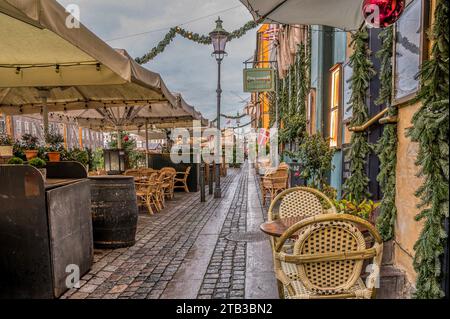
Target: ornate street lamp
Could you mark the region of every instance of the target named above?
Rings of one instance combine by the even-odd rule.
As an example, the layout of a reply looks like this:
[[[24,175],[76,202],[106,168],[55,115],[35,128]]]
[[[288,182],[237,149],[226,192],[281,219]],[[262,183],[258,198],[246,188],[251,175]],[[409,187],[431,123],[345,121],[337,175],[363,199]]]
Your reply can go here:
[[[219,161],[216,165],[215,187],[214,196],[216,198],[221,198],[220,172],[221,152],[221,127],[220,123],[221,113],[221,95],[222,91],[221,86],[221,63],[223,59],[227,54],[225,51],[227,40],[228,42],[229,33],[224,29],[222,25],[223,21],[219,17],[216,23],[216,28],[210,34],[210,35],[214,49],[214,52],[211,54],[215,57],[218,64],[218,73],[217,96],[217,127],[219,131],[219,137],[216,142],[216,150],[219,155]]]

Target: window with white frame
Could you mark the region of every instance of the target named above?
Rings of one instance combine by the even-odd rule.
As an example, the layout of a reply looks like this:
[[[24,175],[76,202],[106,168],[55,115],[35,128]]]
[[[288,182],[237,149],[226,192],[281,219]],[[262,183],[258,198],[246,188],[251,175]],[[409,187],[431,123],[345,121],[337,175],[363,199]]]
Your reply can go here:
[[[341,125],[340,120],[340,114],[342,91],[342,64],[336,64],[330,71],[331,75],[331,79],[330,110],[329,133],[330,147],[339,147],[340,145],[339,136],[340,138],[340,129]]]

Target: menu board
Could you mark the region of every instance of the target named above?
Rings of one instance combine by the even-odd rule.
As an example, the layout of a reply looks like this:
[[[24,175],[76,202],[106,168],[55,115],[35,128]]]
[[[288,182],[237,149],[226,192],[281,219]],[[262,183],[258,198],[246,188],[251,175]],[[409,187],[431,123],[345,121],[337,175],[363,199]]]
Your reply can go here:
[[[344,81],[343,86],[343,119],[342,119],[344,123],[349,121],[351,118],[353,114],[352,106],[350,102],[352,93],[351,83],[351,79],[353,75],[353,70],[349,62],[344,65],[343,70],[343,77]]]
[[[413,94],[419,89],[419,81],[416,75],[419,73],[421,62],[421,56],[422,20],[422,0],[415,0],[408,6],[396,25],[395,59],[394,82],[394,97],[396,101],[404,99]]]

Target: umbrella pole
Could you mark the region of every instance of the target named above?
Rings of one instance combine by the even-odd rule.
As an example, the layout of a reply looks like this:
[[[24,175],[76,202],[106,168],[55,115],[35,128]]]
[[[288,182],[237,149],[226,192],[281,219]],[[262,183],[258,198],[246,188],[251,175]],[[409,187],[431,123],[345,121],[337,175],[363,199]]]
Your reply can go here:
[[[42,102],[42,113],[43,121],[44,139],[46,145],[47,143],[47,139],[49,131],[48,107],[47,103],[49,95],[50,94],[49,89],[45,88],[36,88],[38,89],[39,97],[41,98]]]
[[[146,159],[146,167],[149,168],[149,141],[148,126],[148,122],[146,122],[145,125],[145,137]]]
[[[121,132],[119,128],[117,131],[117,147],[119,150],[122,149],[122,143]]]

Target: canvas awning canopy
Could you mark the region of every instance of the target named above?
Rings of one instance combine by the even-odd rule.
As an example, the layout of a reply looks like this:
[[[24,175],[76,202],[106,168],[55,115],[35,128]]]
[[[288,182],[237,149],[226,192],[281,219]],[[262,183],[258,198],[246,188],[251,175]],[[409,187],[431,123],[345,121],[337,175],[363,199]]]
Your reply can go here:
[[[126,104],[145,105],[155,102],[168,101],[171,106],[176,106],[176,98],[170,92],[159,75],[140,66],[123,50],[114,50],[80,23],[80,28],[67,28],[66,23],[68,15],[63,7],[53,0],[0,0],[0,113],[14,115],[40,113],[44,104],[42,96],[46,96],[48,111],[58,111],[107,107]]]
[[[76,110],[61,112],[53,112],[49,113],[50,120],[57,120],[61,122],[75,123],[81,127],[89,128],[94,130],[107,131],[111,131],[124,130],[129,131],[138,130],[146,126],[158,129],[184,127],[192,127],[193,121],[197,120],[203,123],[207,122],[195,108],[186,103],[180,94],[173,94],[176,98],[176,103],[177,107],[172,107],[166,102],[153,103],[145,105],[125,105],[113,107],[99,107],[94,109]]]
[[[363,0],[239,0],[249,9],[255,20],[264,23],[274,23],[294,25],[296,24],[309,25],[321,25],[335,27],[343,30],[350,31],[359,29],[364,22],[362,8]],[[408,3],[412,0],[407,0]]]

